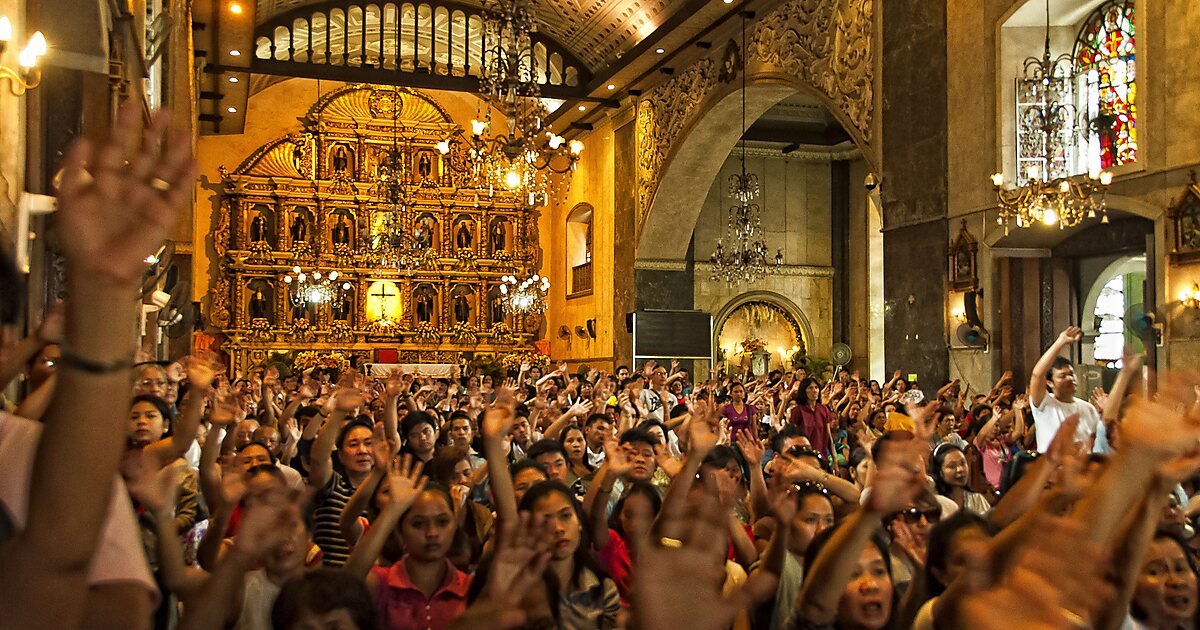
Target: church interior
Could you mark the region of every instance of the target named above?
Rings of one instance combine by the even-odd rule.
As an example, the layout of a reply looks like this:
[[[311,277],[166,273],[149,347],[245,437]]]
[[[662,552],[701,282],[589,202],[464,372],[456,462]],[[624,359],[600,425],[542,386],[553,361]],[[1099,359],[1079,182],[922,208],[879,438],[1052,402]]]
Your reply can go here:
[[[0,0],[3,71],[0,98],[0,226],[27,280],[27,320],[36,322],[64,292],[52,201],[63,149],[74,138],[102,135],[122,101],[171,112],[171,128],[190,134],[201,170],[188,213],[147,266],[140,337],[143,356],[167,361],[201,349],[219,352],[235,375],[275,362],[423,366],[432,375],[481,366],[501,372],[524,363],[607,369],[667,358],[662,339],[701,377],[718,368],[761,371],[832,364],[879,380],[918,368],[930,388],[956,378],[981,388],[1007,371],[1025,375],[1064,325],[1084,329],[1077,356],[1085,389],[1112,382],[1125,346],[1139,347],[1156,368],[1194,365],[1200,352],[1200,144],[1200,84],[1191,81],[1190,29],[1200,21],[1200,5],[1183,0],[1004,0],[982,3],[911,0],[383,0]]]

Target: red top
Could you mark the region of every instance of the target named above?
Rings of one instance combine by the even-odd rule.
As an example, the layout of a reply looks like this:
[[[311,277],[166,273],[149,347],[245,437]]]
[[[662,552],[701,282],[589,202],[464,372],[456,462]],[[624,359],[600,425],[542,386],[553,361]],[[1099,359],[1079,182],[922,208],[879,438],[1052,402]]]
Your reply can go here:
[[[598,550],[597,557],[600,566],[614,581],[620,595],[622,608],[629,608],[628,596],[630,588],[632,568],[632,561],[627,544],[616,531],[609,529],[608,542]]]
[[[467,594],[471,578],[446,561],[447,568],[445,581],[430,598],[426,598],[423,592],[410,581],[403,558],[389,567],[374,566],[370,572],[378,578],[379,584],[374,596],[376,609],[386,628],[411,630],[422,629],[441,629],[447,627],[465,611]]]
[[[789,419],[790,423],[799,425],[809,439],[814,450],[827,459],[830,455],[831,447],[828,428],[834,418],[831,412],[823,403],[818,403],[812,408],[805,404],[797,404],[792,408]]]

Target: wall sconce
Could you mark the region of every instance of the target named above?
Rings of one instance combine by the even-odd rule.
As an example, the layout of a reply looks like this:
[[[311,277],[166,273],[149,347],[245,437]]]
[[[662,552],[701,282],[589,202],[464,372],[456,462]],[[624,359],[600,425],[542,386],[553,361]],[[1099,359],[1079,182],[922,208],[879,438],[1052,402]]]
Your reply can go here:
[[[1200,309],[1200,284],[1194,282],[1191,288],[1180,292],[1177,297],[1182,305],[1187,308],[1194,309]]]
[[[30,89],[36,88],[40,83],[40,70],[36,67],[39,58],[47,53],[47,43],[41,31],[36,31],[29,39],[25,46],[18,55],[19,71],[4,65],[0,65],[0,80],[6,79],[10,81],[10,89],[14,96],[20,96]],[[4,16],[0,16],[0,54],[6,52],[13,35],[13,30],[10,20]]]
[[[966,316],[964,308],[960,307],[956,307],[951,310],[951,316],[961,322],[966,323]]]

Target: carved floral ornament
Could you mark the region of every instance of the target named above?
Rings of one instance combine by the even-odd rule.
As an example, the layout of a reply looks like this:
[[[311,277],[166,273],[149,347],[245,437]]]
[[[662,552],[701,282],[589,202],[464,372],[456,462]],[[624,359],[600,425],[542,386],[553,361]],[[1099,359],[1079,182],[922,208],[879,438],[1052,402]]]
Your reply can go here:
[[[814,88],[850,126],[853,135],[863,142],[871,141],[874,115],[874,63],[876,44],[874,37],[873,0],[790,0],[754,23],[746,45],[745,55],[749,61],[767,66]],[[664,165],[676,142],[701,112],[699,105],[711,96],[719,81],[731,80],[722,67],[710,57],[698,62],[643,96],[637,104],[638,202],[638,222],[639,232],[661,180]]]

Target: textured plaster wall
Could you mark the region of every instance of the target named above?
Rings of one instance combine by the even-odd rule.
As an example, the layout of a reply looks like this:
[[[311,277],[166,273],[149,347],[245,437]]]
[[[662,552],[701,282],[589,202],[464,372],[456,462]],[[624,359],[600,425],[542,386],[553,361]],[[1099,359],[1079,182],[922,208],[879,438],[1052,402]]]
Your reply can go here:
[[[812,326],[813,338],[807,340],[809,352],[818,356],[826,357],[833,342],[833,278],[828,276],[796,275],[796,266],[811,267],[826,273],[832,272],[831,247],[831,187],[830,162],[749,155],[747,159],[747,171],[759,174],[761,193],[759,198],[766,244],[772,253],[778,248],[783,247],[786,268],[782,274],[768,276],[753,283],[732,287],[724,281],[711,279],[704,265],[696,268],[691,299],[695,308],[717,314],[740,295],[755,291],[769,291],[783,296],[795,304]],[[710,187],[694,231],[693,260],[707,261],[717,240],[724,232],[726,210],[731,201],[727,193],[729,176],[741,170],[736,149],[726,160]]]

